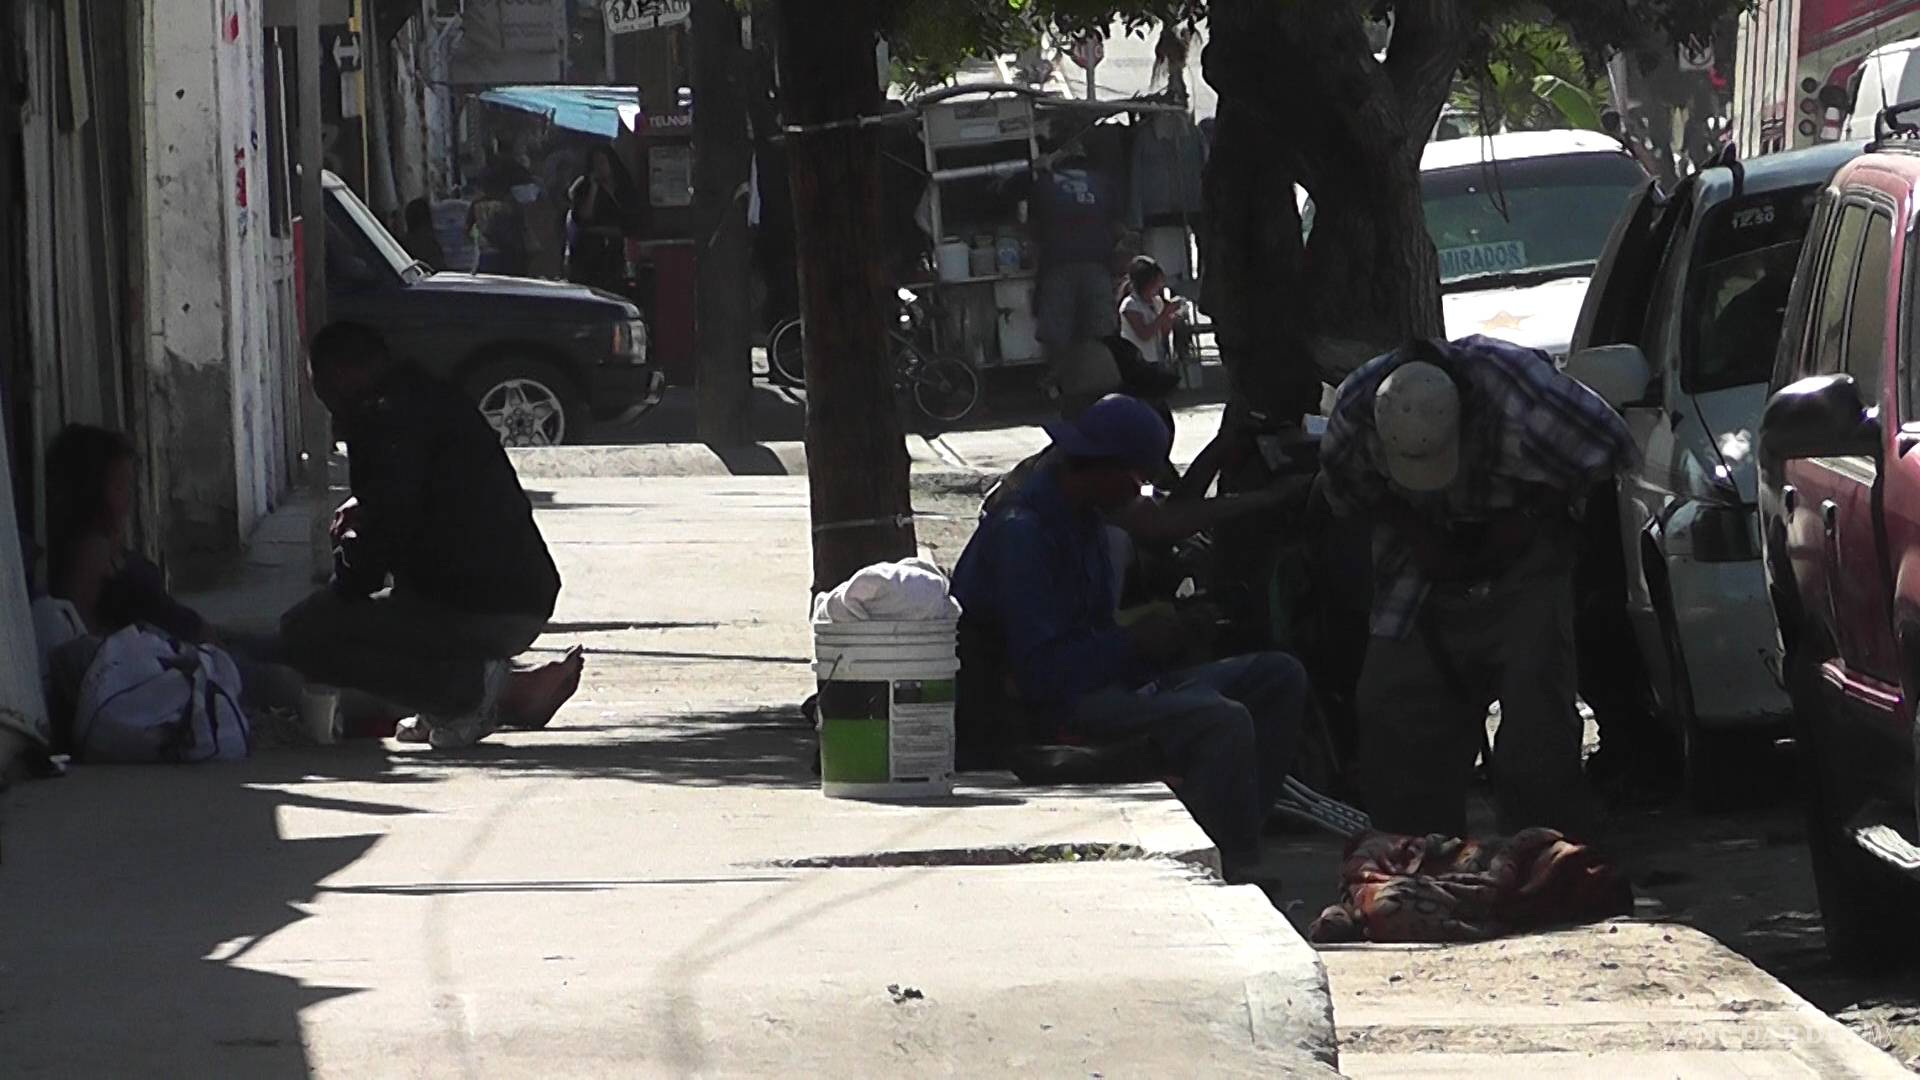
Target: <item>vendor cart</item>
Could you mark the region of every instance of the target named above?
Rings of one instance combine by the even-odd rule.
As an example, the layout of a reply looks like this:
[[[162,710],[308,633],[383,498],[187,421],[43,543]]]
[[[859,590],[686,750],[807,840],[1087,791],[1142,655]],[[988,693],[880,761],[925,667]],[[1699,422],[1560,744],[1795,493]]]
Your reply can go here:
[[[1034,312],[1039,253],[1026,218],[1025,180],[1068,147],[1099,142],[1127,193],[1136,252],[1155,255],[1179,292],[1197,296],[1198,274],[1193,248],[1193,224],[1200,207],[1201,137],[1184,104],[1150,99],[1087,101],[1049,96],[1029,87],[1005,83],[974,83],[941,89],[909,103],[924,149],[927,186],[919,218],[928,246],[915,289],[933,289],[943,352],[961,357],[980,370],[1039,364],[1043,359]],[[1184,178],[1169,195],[1166,175]],[[1181,161],[1164,161],[1168,153],[1178,153]],[[1108,121],[1129,116],[1125,125]],[[1120,277],[1116,272],[1116,311]]]

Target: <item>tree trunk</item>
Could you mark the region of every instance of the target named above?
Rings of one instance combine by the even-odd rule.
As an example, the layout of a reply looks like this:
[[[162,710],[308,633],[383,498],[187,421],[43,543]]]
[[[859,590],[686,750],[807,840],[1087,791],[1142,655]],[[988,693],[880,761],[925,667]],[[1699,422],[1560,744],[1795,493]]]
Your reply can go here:
[[[1334,3],[1276,4],[1261,0],[1216,0],[1204,63],[1209,81],[1222,95],[1216,141],[1207,176],[1209,256],[1206,303],[1237,390],[1249,403],[1285,416],[1316,404],[1320,380],[1336,382],[1360,363],[1413,337],[1443,334],[1436,253],[1426,229],[1419,174],[1420,156],[1456,70],[1467,27],[1451,0],[1403,0],[1385,64],[1377,60],[1358,6]],[[1313,198],[1312,235],[1302,242],[1300,216],[1290,193],[1298,182]]]
[[[837,0],[781,0],[781,64],[783,118],[789,127],[790,177],[796,222],[802,317],[806,326],[807,417],[806,434],[813,528],[815,591],[836,586],[868,564],[910,556],[915,550],[905,438],[895,408],[883,303],[886,290],[879,146],[873,131],[851,122],[878,113],[882,101],[876,62],[877,31],[870,6]]]
[[[750,175],[752,149],[748,129],[745,79],[747,55],[740,45],[740,20],[731,0],[693,0],[691,25],[693,90],[697,107],[695,135],[695,192],[701,225],[697,262],[696,352],[698,365],[698,426],[700,438],[709,445],[736,446],[751,442],[750,417],[752,382],[750,295],[750,246],[744,194]]]

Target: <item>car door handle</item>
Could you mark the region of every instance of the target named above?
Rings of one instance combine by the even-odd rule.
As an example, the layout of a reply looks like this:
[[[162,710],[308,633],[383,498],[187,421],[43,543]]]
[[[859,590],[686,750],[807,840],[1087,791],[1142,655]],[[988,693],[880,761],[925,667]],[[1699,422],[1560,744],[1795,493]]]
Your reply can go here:
[[[1838,506],[1833,500],[1824,500],[1821,505],[1822,520],[1826,530],[1830,533],[1836,530]]]

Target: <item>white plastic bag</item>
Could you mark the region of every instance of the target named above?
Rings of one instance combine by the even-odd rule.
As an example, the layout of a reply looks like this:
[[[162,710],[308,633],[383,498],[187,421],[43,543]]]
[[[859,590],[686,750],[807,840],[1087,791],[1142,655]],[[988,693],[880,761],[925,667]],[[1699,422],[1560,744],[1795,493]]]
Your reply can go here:
[[[927,621],[958,618],[959,606],[949,595],[949,582],[939,568],[917,557],[896,563],[875,564],[858,572],[843,585],[817,598],[813,621],[836,623],[863,621]]]
[[[74,751],[81,760],[110,763],[184,763],[245,759],[251,750],[250,727],[239,702],[242,681],[232,659],[220,649],[179,642],[154,628],[133,625],[106,638],[82,681],[73,732]]]

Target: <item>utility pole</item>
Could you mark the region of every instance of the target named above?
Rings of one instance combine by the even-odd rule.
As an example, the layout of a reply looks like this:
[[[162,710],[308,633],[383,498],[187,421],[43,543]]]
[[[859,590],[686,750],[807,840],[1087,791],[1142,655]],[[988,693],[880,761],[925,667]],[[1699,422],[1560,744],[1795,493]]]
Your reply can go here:
[[[712,446],[737,446],[751,442],[750,419],[752,376],[749,285],[751,274],[751,253],[744,195],[753,165],[746,96],[747,55],[741,46],[741,17],[732,0],[693,0],[690,25],[694,111],[695,193],[698,215],[696,352],[698,364],[698,427],[700,440]]]
[[[883,99],[876,68],[877,31],[872,0],[781,0],[779,7],[781,97],[789,147],[791,186],[796,223],[802,318],[806,325],[807,442],[816,590],[833,588],[868,564],[912,556],[915,546],[904,432],[895,404],[885,319],[888,289],[879,147],[875,131],[860,120],[878,115]]]

